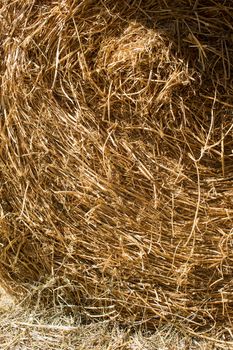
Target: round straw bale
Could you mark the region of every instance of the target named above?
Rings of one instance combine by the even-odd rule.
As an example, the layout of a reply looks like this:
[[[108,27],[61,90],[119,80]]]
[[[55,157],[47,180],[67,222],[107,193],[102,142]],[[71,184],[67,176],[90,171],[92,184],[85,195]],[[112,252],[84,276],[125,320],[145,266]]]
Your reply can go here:
[[[194,332],[232,323],[232,258],[233,211],[232,190],[233,171],[232,162],[233,137],[232,128],[233,105],[232,92],[232,10],[225,1],[121,1],[68,0],[60,1],[14,1],[6,0],[0,6],[2,25],[0,29],[1,125],[0,157],[1,207],[0,268],[2,277],[17,290],[30,290],[45,303],[61,303],[66,308],[75,307],[85,318],[108,319],[130,325],[146,323],[149,328],[168,321],[180,327],[185,325]]]

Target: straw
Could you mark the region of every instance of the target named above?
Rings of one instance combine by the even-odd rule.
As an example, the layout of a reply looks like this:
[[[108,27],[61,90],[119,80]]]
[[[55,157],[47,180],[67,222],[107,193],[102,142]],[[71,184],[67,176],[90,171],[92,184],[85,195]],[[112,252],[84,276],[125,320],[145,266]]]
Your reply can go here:
[[[221,1],[97,1],[13,1],[6,0],[0,6],[1,26],[0,30],[1,116],[0,200],[1,206],[0,270],[4,283],[21,297],[29,291],[31,298],[44,307],[63,304],[64,310],[74,307],[87,320],[106,320],[128,326],[144,325],[148,330],[169,322],[181,329],[186,328],[195,334],[202,332],[208,336],[222,327],[232,327],[232,236],[233,230],[232,173],[232,122],[233,110],[232,87],[232,9],[229,2]]]

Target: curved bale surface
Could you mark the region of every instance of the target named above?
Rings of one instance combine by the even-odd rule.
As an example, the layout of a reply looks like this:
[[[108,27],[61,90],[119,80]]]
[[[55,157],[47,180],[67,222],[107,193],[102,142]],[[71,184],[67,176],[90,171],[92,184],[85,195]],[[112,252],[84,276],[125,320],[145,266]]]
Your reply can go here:
[[[169,320],[180,327],[185,325],[192,331],[215,329],[220,324],[231,324],[233,299],[232,288],[233,258],[233,204],[232,197],[233,101],[232,92],[233,36],[231,24],[233,11],[225,1],[128,1],[68,0],[60,1],[6,0],[0,5],[1,141],[0,175],[1,187],[1,237],[0,264],[2,277],[16,288],[21,287],[31,290],[39,285],[40,300],[49,303],[60,303],[66,308],[73,307],[87,318],[108,319],[130,325],[145,323],[150,327]]]

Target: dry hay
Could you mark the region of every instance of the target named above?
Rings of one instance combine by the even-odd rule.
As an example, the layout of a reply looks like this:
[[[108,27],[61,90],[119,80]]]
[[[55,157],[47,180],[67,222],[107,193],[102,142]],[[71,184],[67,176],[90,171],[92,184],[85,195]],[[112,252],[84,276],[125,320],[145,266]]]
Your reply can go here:
[[[151,334],[139,332],[135,333],[127,329],[122,329],[110,326],[108,322],[92,323],[88,325],[80,324],[74,315],[65,315],[61,309],[57,314],[52,310],[48,310],[41,312],[29,310],[24,307],[18,307],[7,314],[0,314],[0,338],[1,350],[30,350],[38,349],[55,350],[59,349],[66,350],[127,350],[178,350],[182,349],[197,350],[209,350],[226,348],[226,344],[219,344],[211,340],[202,340],[189,337],[177,331],[170,325],[164,326]]]
[[[196,350],[231,349],[231,343],[224,341],[222,335],[218,334],[218,339],[209,337],[202,339],[198,337],[191,336],[184,331],[178,331],[173,325],[169,324],[164,325],[151,332],[141,332],[141,330],[134,331],[128,327],[123,328],[118,325],[112,325],[111,321],[97,322],[92,322],[89,324],[83,324],[80,317],[76,312],[64,313],[63,305],[52,305],[52,307],[44,309],[42,305],[38,305],[32,309],[30,301],[19,304],[4,288],[0,286],[0,340],[1,350],[30,350],[38,349],[55,350],[59,349],[68,350],[161,350],[178,350],[183,349]]]
[[[109,320],[132,326],[143,324],[150,328],[169,322],[193,334],[214,332],[224,323],[227,336],[231,336],[233,298],[232,289],[233,255],[232,251],[233,217],[232,184],[233,179],[232,152],[233,147],[232,26],[233,8],[224,0],[155,1],[65,0],[61,1],[17,0],[5,0],[0,4],[1,106],[1,239],[0,264],[2,277],[15,292],[23,293],[28,290],[44,305],[63,305],[64,311],[74,310],[84,318]]]

